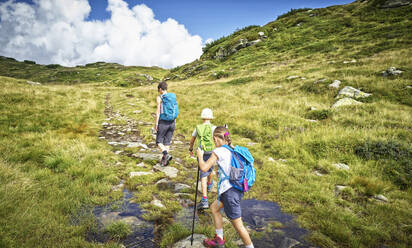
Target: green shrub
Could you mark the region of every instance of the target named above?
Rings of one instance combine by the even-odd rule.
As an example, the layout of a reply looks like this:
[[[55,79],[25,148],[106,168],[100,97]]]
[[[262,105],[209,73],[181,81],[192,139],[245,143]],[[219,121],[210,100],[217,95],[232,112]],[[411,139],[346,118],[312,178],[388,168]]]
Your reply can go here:
[[[36,62],[28,60],[24,60],[23,62],[27,64],[36,64]]]
[[[132,231],[130,226],[126,223],[118,221],[119,222],[115,222],[106,227],[105,232],[109,234],[111,238],[115,240],[119,240],[124,238],[128,236]]]
[[[328,109],[323,109],[325,110],[314,110],[309,112],[304,116],[308,119],[317,120],[322,120],[327,119],[332,116],[332,111]]]
[[[405,189],[409,188],[412,184],[412,150],[404,145],[392,140],[386,141],[374,141],[368,140],[363,143],[359,144],[355,147],[355,154],[362,158],[366,160],[374,160],[379,161],[379,166],[383,166],[383,170],[385,174],[394,184],[398,185],[401,189]]]

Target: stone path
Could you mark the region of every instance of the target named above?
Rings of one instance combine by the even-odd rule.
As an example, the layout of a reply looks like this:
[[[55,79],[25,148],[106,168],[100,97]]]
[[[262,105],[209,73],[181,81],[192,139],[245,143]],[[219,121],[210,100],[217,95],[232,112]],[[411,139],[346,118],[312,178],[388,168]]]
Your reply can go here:
[[[191,200],[192,194],[183,193],[195,187],[194,178],[190,179],[186,178],[181,182],[175,181],[181,171],[173,165],[175,163],[178,167],[190,172],[189,175],[196,175],[197,167],[185,164],[185,161],[178,156],[179,152],[188,150],[188,143],[183,135],[179,134],[174,135],[171,153],[173,157],[173,161],[172,165],[164,167],[159,164],[152,166],[154,161],[160,161],[161,155],[154,142],[144,143],[144,139],[140,136],[141,126],[153,126],[153,123],[138,121],[114,110],[110,103],[110,95],[106,95],[105,110],[106,119],[99,134],[99,139],[107,141],[114,149],[115,155],[124,156],[144,161],[136,165],[136,171],[130,172],[128,178],[151,175],[160,171],[164,173],[166,177],[161,179],[155,183],[159,190],[171,190],[183,209],[174,215],[174,220],[179,223],[190,229],[194,202]],[[137,204],[128,202],[133,193],[124,189],[123,181],[112,190],[122,190],[128,197],[124,202],[127,206],[131,206],[136,215],[123,214],[131,211],[126,209],[123,211],[102,212],[95,216],[100,223],[106,226],[117,221],[122,221],[131,225],[137,228],[143,226],[148,230],[152,232],[156,229],[153,224],[145,221],[141,218],[141,214],[146,210],[141,210]],[[298,241],[281,235],[276,239],[283,242],[281,246],[286,248],[295,247],[305,247]],[[144,238],[142,242],[146,242],[145,247],[157,247],[154,241],[153,234],[148,238]],[[153,196],[150,204],[161,208],[166,208],[160,199]],[[132,239],[128,236],[122,243],[125,248],[136,247],[136,242],[128,242]],[[174,245],[173,247],[188,247],[187,239]],[[196,235],[196,247],[203,247],[200,241],[204,238],[200,235]],[[215,181],[212,193],[216,194],[216,187],[217,183]],[[269,223],[259,223],[266,226]],[[294,242],[287,242],[284,240],[291,240]],[[140,233],[136,228],[135,233]],[[256,223],[256,217],[252,220]],[[152,171],[147,171],[148,167]],[[201,224],[197,221],[196,225]],[[200,191],[200,182],[198,190]],[[140,237],[134,237],[135,240]],[[153,228],[147,229],[148,226]]]

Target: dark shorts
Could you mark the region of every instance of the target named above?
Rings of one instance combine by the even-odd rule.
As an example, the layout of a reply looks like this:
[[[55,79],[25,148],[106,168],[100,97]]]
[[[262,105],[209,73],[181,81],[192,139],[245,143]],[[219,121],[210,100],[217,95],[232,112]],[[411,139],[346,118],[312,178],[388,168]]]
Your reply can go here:
[[[204,172],[200,170],[200,178],[203,178],[208,176],[212,173],[213,169],[213,165],[207,172]],[[206,162],[210,157],[212,153],[212,152],[207,153],[205,152],[203,156],[203,160]]]
[[[175,120],[171,121],[161,120],[159,120],[158,127],[158,129],[156,137],[156,144],[162,143],[162,144],[166,145],[170,145],[171,143],[172,138],[174,130],[175,130]]]
[[[228,190],[221,194],[220,197],[219,201],[224,204],[223,205],[224,211],[227,217],[232,220],[236,219],[241,217],[241,207],[240,203],[242,198],[243,198],[243,192],[240,191],[232,187]]]

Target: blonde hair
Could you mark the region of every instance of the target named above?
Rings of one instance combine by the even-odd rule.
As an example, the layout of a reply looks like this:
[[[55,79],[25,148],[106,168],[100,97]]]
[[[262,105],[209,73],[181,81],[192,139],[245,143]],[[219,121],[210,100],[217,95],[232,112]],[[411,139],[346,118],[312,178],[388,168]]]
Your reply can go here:
[[[225,141],[229,146],[233,147],[228,128],[227,128],[223,126],[218,126],[220,127],[216,127],[216,129],[214,131],[213,136],[214,136],[220,139]]]

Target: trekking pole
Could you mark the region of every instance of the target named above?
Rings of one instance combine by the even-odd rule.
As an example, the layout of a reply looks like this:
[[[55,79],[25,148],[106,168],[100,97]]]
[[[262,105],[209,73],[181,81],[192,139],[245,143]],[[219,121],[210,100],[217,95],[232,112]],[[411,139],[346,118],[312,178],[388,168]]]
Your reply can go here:
[[[193,244],[193,238],[194,230],[195,218],[196,208],[197,200],[198,186],[200,170],[200,166],[198,162],[198,167],[196,180],[195,197],[195,201],[193,215],[192,226],[191,243],[191,247]],[[200,148],[202,147],[201,145]]]

